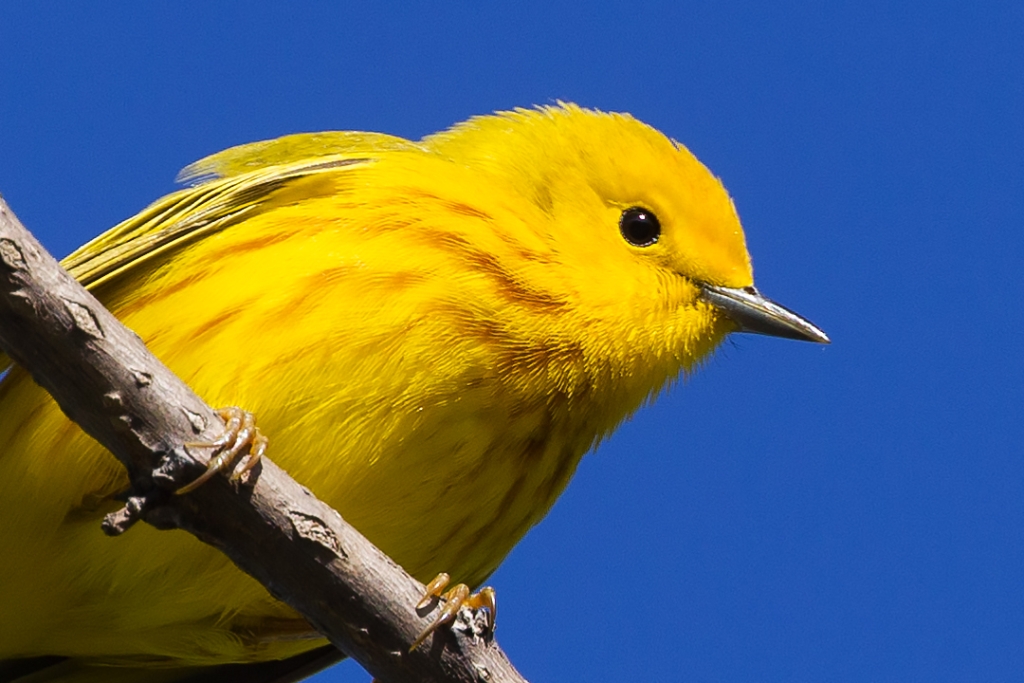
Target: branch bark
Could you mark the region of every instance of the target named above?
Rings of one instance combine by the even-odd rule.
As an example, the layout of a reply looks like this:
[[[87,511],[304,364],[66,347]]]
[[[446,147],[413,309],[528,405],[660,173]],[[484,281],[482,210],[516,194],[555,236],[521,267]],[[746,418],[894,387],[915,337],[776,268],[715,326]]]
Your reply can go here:
[[[107,532],[121,533],[139,518],[162,529],[180,528],[224,552],[238,567],[260,581],[272,595],[293,607],[331,642],[382,681],[524,682],[496,643],[472,636],[472,629],[440,629],[424,646],[410,653],[409,646],[431,620],[413,609],[424,588],[334,512],[265,457],[244,486],[233,486],[223,477],[216,477],[188,495],[173,495],[173,491],[206,468],[181,445],[187,442],[210,441],[219,436],[224,426],[219,416],[153,356],[136,335],[122,325],[42,248],[0,197],[0,347],[54,397],[63,411],[127,466],[132,489],[128,505],[105,522]]]

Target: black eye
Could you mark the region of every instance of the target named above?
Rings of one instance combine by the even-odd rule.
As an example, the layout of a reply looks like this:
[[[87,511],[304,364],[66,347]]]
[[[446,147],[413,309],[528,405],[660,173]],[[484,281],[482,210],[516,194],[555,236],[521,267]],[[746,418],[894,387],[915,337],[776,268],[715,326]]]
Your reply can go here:
[[[659,220],[652,211],[639,207],[632,207],[623,211],[620,220],[620,231],[625,240],[634,246],[641,247],[651,246],[658,241],[661,229]]]

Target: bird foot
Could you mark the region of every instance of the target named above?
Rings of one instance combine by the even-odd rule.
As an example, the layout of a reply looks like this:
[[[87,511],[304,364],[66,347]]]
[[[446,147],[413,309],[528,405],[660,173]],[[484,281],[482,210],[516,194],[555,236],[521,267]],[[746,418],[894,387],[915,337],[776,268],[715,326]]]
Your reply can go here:
[[[193,491],[218,473],[233,469],[229,479],[233,483],[241,480],[255,466],[266,451],[268,440],[256,426],[253,414],[233,406],[217,410],[218,415],[225,421],[225,430],[216,440],[209,442],[188,442],[184,444],[186,448],[196,448],[211,449],[213,456],[209,462],[206,471],[193,481],[176,490],[177,496]]]
[[[449,574],[441,572],[425,588],[423,597],[416,606],[417,610],[425,609],[438,599],[445,604],[436,618],[416,639],[410,648],[410,652],[417,648],[434,632],[441,626],[452,623],[463,608],[475,611],[484,610],[482,633],[487,634],[493,633],[496,619],[496,593],[492,587],[485,587],[476,593],[472,593],[466,584],[458,584],[443,593],[450,581]]]

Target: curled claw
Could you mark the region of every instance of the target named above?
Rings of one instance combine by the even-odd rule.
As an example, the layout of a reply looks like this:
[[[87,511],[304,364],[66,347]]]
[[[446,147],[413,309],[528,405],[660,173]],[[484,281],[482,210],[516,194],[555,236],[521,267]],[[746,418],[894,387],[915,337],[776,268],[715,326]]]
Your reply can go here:
[[[257,464],[265,452],[269,441],[255,424],[255,419],[252,414],[237,407],[233,406],[217,410],[218,415],[225,421],[225,430],[216,440],[209,442],[188,442],[184,444],[187,448],[201,448],[212,449],[214,456],[208,464],[206,471],[193,481],[178,489],[175,493],[181,495],[193,491],[218,473],[234,468],[229,480],[236,483]],[[244,451],[248,451],[239,463],[238,459]]]
[[[424,609],[434,601],[440,598],[444,589],[450,581],[450,575],[442,571],[430,582],[425,587],[424,594],[420,601],[416,604],[416,610]]]
[[[425,587],[424,596],[416,605],[417,610],[424,609],[434,601],[439,599],[445,603],[435,619],[416,639],[410,647],[410,652],[416,649],[434,632],[440,627],[454,621],[460,610],[464,607],[473,610],[485,609],[485,618],[484,633],[493,633],[496,617],[496,593],[492,587],[485,587],[477,593],[472,593],[466,584],[458,584],[442,594],[450,579],[449,575],[442,572]]]

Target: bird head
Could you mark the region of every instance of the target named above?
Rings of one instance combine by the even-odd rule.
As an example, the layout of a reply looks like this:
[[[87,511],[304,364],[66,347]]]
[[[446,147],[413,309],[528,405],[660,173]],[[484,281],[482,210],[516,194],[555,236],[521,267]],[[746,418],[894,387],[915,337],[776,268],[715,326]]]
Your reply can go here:
[[[751,261],[735,205],[723,185],[687,148],[627,114],[607,113],[562,104],[476,117],[423,141],[433,149],[474,168],[492,183],[503,182],[510,192],[528,198],[539,215],[526,222],[559,260],[562,269],[550,269],[550,277],[569,275],[556,286],[569,291],[598,317],[615,309],[641,326],[643,319],[656,318],[662,327],[674,328],[695,357],[702,355],[732,330],[828,343],[828,337],[809,321],[765,297],[755,288]],[[530,280],[544,279],[543,264],[530,273]]]

